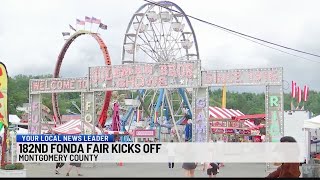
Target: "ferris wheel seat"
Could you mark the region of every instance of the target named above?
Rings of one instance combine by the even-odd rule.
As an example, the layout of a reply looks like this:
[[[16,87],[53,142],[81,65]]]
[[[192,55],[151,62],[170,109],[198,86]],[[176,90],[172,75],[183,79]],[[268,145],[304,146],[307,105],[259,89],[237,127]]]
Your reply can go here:
[[[124,47],[125,51],[130,54],[133,54],[134,52],[134,44],[132,43],[127,43],[129,44],[125,44]],[[141,45],[137,45],[137,52],[139,50],[140,46]]]
[[[186,40],[181,42],[183,48],[186,49],[190,49],[192,47],[193,43],[193,42],[189,40]]]
[[[148,11],[146,15],[148,19],[150,22],[155,22],[159,19],[159,15],[154,11],[149,11],[149,13]]]
[[[171,21],[172,17],[172,15],[167,11],[163,11],[165,12],[160,12],[160,17],[163,22],[167,22]]]
[[[148,29],[149,25],[147,24],[140,23],[142,24],[140,25],[140,29],[137,28],[139,28],[139,24],[141,24],[138,22],[134,23],[133,24],[135,31],[139,31],[139,33],[142,33]]]
[[[184,28],[185,25],[180,22],[172,22],[171,25],[172,29],[176,32],[182,32]]]

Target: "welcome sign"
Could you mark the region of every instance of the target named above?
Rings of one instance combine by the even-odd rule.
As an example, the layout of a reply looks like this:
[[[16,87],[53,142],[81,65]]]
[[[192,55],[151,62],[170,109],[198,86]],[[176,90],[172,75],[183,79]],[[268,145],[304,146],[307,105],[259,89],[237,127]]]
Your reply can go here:
[[[153,63],[139,64],[115,65],[111,66],[91,67],[89,69],[89,73],[90,89],[95,91],[98,90],[120,90],[143,89],[168,88],[198,87],[200,84],[200,61],[185,61],[183,62],[157,63],[158,64]]]

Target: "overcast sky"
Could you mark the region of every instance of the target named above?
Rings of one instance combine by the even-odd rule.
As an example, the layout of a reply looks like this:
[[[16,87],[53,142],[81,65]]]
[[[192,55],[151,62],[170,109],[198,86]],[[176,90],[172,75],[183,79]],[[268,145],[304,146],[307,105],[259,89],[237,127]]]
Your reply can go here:
[[[21,74],[49,74],[53,73],[56,60],[64,42],[61,32],[69,30],[69,24],[75,25],[75,18],[83,19],[87,16],[99,18],[108,26],[108,31],[99,30],[109,50],[113,64],[120,64],[124,35],[130,19],[135,11],[146,2],[142,0],[86,0],[1,0],[0,11],[0,60],[6,64],[10,76]],[[320,1],[309,1],[279,0],[232,0],[215,1],[211,0],[172,0],[183,9],[186,13],[231,29],[277,43],[316,54],[320,54],[320,18],[319,13]],[[197,21],[191,20],[198,42],[200,57],[202,61],[202,65],[209,69],[251,68],[260,67],[284,67],[284,79],[291,84],[292,80],[296,80],[299,86],[309,85],[311,89],[320,90],[320,78],[319,74],[320,63],[309,62],[256,44]],[[80,76],[86,75],[88,66],[103,65],[103,59],[98,46],[93,39],[86,37],[81,37],[73,43],[66,55],[61,70],[61,75],[65,77]],[[320,58],[294,53],[306,58],[320,62]]]

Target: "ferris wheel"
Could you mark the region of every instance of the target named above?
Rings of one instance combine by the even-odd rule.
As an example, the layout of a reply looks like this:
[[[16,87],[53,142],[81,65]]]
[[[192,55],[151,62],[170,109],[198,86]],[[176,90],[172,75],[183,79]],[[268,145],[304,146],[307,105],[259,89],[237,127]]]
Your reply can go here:
[[[140,7],[133,15],[128,25],[124,39],[122,54],[122,64],[143,63],[162,63],[180,61],[185,61],[198,60],[199,56],[198,45],[194,31],[189,19],[181,8],[174,3],[167,1],[162,1],[154,3],[147,3]],[[184,119],[184,109],[187,109],[187,114],[192,117],[190,104],[191,96],[185,88],[179,88],[177,89],[165,89],[143,90],[139,90],[133,98],[141,101],[137,109],[144,109],[145,115],[150,116],[150,125],[152,129],[155,126],[163,126],[171,129],[175,123],[178,124]],[[163,117],[171,123],[165,125],[161,120]],[[128,113],[125,119],[127,122],[131,110]],[[157,112],[159,118],[154,121]]]

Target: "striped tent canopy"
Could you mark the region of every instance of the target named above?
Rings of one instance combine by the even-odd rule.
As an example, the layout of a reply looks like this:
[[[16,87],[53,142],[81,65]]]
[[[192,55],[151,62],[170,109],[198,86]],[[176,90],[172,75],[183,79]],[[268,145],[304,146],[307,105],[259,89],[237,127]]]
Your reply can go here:
[[[126,132],[122,131],[113,131],[105,130],[104,134],[105,132],[105,134],[116,135],[132,135],[133,133],[131,130],[130,132],[124,131]]]
[[[217,107],[213,107],[209,106],[209,110],[210,118],[213,119],[231,119],[235,117],[242,116],[244,115],[241,111],[237,110],[222,108]]]
[[[73,119],[55,128],[52,128],[52,132],[58,134],[73,134],[73,135],[77,134],[81,134],[81,121],[80,119],[74,120],[76,119]],[[84,128],[92,130],[93,126],[90,123],[84,122]],[[102,134],[101,130],[97,127],[95,127],[96,134]]]

